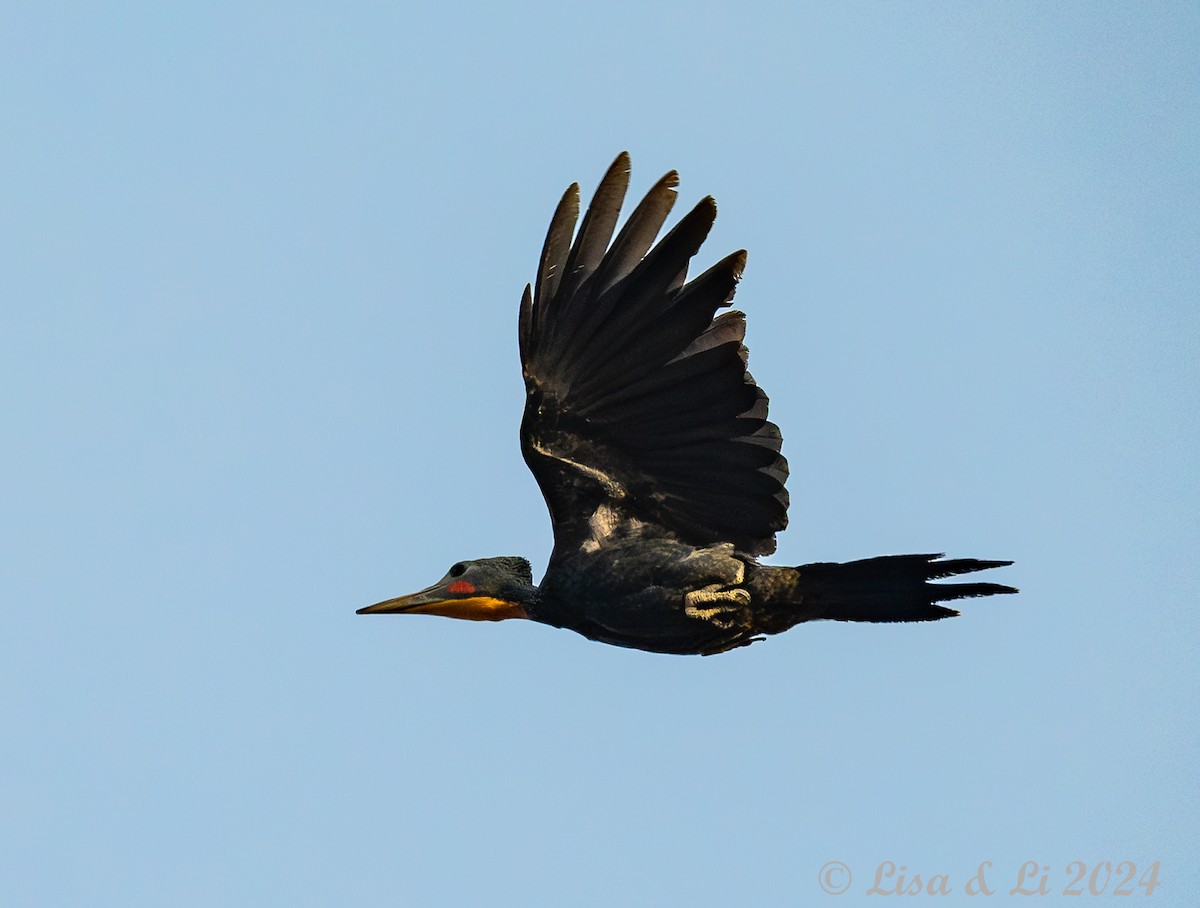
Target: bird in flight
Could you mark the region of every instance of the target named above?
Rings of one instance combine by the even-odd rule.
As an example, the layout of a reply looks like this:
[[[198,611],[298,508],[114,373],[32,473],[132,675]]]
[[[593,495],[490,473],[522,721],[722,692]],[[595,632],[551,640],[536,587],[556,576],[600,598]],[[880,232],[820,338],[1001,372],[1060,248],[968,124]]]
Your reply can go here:
[[[931,621],[959,614],[941,602],[1018,591],[992,582],[934,582],[1012,563],[913,553],[793,567],[763,565],[757,558],[775,551],[775,534],[787,526],[787,463],[781,453],[782,433],[768,418],[768,398],[748,372],[744,314],[729,307],[747,259],[744,249],[728,256],[688,282],[686,272],[716,218],[716,202],[706,196],[655,245],[675,200],[679,174],[671,170],[654,185],[612,239],[629,181],[630,157],[622,152],[605,174],[579,227],[579,186],[568,187],[552,218],[533,285],[525,288],[519,315],[519,346],[527,397],[520,432],[522,453],[545,498],[553,525],[554,547],[542,583],[534,585],[529,560],[516,556],[456,562],[442,579],[427,589],[360,609],[359,614],[416,613],[476,620],[527,619],[578,632],[591,640],[660,653],[705,655],[725,652],[818,618],[865,623]]]

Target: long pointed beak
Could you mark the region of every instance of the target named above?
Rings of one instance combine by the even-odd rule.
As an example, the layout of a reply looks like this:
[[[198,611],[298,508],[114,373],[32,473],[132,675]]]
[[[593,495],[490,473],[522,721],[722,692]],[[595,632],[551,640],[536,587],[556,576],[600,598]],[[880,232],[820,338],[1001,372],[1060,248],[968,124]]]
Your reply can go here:
[[[481,594],[466,596],[448,595],[443,584],[438,584],[413,594],[383,601],[358,610],[355,614],[391,614],[395,613],[426,614],[469,620],[495,621],[516,618],[527,618],[528,614],[521,604]]]
[[[383,601],[357,610],[355,614],[385,614],[400,613],[422,609],[422,607],[434,607],[448,600],[440,584],[412,594]]]

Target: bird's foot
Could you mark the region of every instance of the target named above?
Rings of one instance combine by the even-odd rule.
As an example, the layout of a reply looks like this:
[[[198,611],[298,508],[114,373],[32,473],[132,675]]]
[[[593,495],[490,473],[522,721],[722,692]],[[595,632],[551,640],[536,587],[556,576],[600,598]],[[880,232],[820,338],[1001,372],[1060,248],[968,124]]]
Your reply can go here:
[[[684,595],[685,615],[696,619],[707,621],[722,629],[730,629],[737,625],[742,612],[751,602],[750,592],[743,589],[723,589],[717,584],[701,590],[690,592]]]

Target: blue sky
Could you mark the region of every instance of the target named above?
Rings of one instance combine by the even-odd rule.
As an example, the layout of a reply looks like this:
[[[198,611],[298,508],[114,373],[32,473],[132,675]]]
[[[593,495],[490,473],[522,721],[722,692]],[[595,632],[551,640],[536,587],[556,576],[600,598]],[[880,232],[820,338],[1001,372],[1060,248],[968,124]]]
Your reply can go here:
[[[0,872],[6,905],[861,905],[881,861],[948,878],[956,901],[981,861],[1003,905],[1024,861],[1039,862],[1060,902],[1072,861],[1162,863],[1153,905],[1184,905],[1199,886],[1197,770],[1198,514],[1200,14],[1194,4],[616,4],[598,6],[378,4],[8,4],[0,18],[0,376],[3,380],[0,685]],[[354,608],[427,585],[460,558],[524,553],[540,575],[552,541],[541,499],[516,447],[522,395],[516,350],[516,309],[558,194],[575,179],[589,192],[619,150],[633,153],[635,194],[671,167],[682,172],[680,208],[713,193],[721,212],[699,265],[744,246],[751,254],[737,304],[748,313],[751,365],[784,432],[793,507],[775,564],[922,550],[1017,560],[1003,575],[1022,595],[967,604],[963,618],[922,626],[811,625],[716,659],[630,653],[527,622],[481,625],[428,618],[356,618]],[[848,894],[823,895],[817,876],[833,860],[853,871]]]

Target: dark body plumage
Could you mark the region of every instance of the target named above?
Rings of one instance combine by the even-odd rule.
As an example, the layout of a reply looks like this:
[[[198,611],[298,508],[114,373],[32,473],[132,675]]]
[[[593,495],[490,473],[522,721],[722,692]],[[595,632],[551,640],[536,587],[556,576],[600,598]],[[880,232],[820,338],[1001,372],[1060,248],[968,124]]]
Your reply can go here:
[[[923,621],[958,614],[936,602],[1016,590],[993,583],[934,584],[933,580],[1008,563],[970,559],[940,560],[938,555],[889,556],[853,563],[770,568],[755,559],[775,550],[775,533],[787,526],[787,466],[779,430],[767,417],[768,399],[746,370],[745,319],[739,311],[717,312],[730,304],[747,257],[743,250],[728,256],[688,283],[687,268],[715,220],[715,202],[706,197],[655,245],[675,198],[678,177],[673,171],[657,182],[612,239],[629,179],[629,156],[621,154],[606,173],[576,233],[580,197],[575,184],[566,191],[551,221],[534,286],[526,288],[520,311],[519,340],[527,397],[521,428],[521,450],[547,501],[554,529],[554,549],[543,581],[537,588],[520,558],[459,563],[437,586],[362,611],[421,611],[479,618],[523,617],[576,631],[595,640],[657,652],[706,654],[725,651],[808,620]],[[488,602],[487,610],[472,614],[466,602]]]

